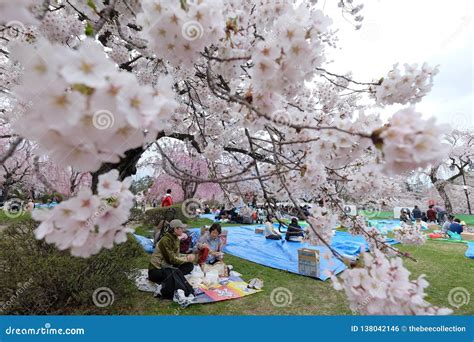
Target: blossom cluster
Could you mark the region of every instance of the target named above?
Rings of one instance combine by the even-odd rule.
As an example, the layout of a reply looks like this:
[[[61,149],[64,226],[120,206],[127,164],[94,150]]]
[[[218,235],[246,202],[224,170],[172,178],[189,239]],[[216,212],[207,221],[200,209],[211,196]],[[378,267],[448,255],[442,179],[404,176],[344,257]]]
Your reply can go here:
[[[434,164],[441,160],[447,152],[446,145],[442,143],[442,137],[445,132],[441,126],[435,123],[436,119],[432,118],[426,120],[422,119],[421,113],[415,112],[414,107],[409,107],[398,111],[391,117],[387,126],[380,132],[380,137],[383,141],[382,149],[385,161],[383,170],[388,174],[397,174]]]
[[[330,244],[334,235],[334,229],[336,225],[337,217],[330,212],[327,208],[321,207],[315,207],[311,209],[311,216],[307,218],[309,223],[311,227],[309,235],[310,240],[311,244],[316,245],[325,245],[321,238],[328,244]],[[312,232],[313,228],[320,237],[317,236]]]
[[[421,101],[421,100],[431,89],[433,85],[433,77],[439,72],[438,67],[431,67],[425,63],[418,70],[418,66],[416,63],[411,65],[407,64],[404,64],[405,71],[404,75],[398,68],[398,64],[394,65],[392,70],[383,79],[380,85],[376,86],[374,90],[374,95],[378,103],[383,105],[396,103],[403,104],[414,104]]]
[[[410,273],[404,266],[401,258],[388,258],[380,251],[376,249],[372,254],[364,253],[364,268],[358,268],[347,270],[340,276],[340,281],[332,274],[333,285],[336,290],[344,290],[350,303],[350,308],[354,313],[364,315],[449,315],[453,310],[433,306],[423,298],[427,295],[423,292],[429,285],[422,274],[415,280],[409,280]]]
[[[143,27],[143,38],[148,40],[150,49],[159,57],[166,59],[176,66],[184,65],[191,67],[205,47],[209,46],[225,36],[225,21],[223,15],[223,4],[221,0],[190,1],[146,0],[142,2],[143,13],[138,14],[137,23]]]
[[[421,225],[417,224],[409,225],[411,224],[402,224],[400,228],[395,230],[394,233],[395,239],[399,241],[403,244],[412,245],[423,245],[426,241],[426,236],[422,232]]]
[[[79,20],[76,14],[68,14],[62,11],[56,11],[52,12],[47,12],[44,17],[41,23],[41,30],[48,39],[52,42],[57,42],[65,44],[72,38],[80,36],[84,31],[85,26],[83,22]]]
[[[257,105],[270,113],[272,109],[279,108],[271,103],[279,103],[279,93],[286,92],[291,92],[291,87],[301,85],[305,80],[309,80],[314,76],[315,68],[320,67],[324,60],[324,45],[321,39],[321,35],[327,32],[328,26],[333,22],[330,18],[324,15],[321,10],[308,9],[304,4],[296,8],[287,3],[270,1],[262,1],[263,5],[257,9],[256,14],[263,13],[262,18],[266,18],[265,26],[270,27],[269,33],[265,35],[265,40],[259,42],[253,47],[251,60],[254,66],[251,70],[252,81],[251,88],[255,94],[254,98]],[[278,16],[270,16],[269,13],[278,13]]]
[[[89,257],[97,253],[103,248],[111,249],[115,245],[127,241],[127,233],[134,230],[122,226],[128,219],[130,210],[133,206],[134,195],[128,190],[132,181],[131,176],[122,182],[118,180],[118,170],[113,170],[99,176],[98,189],[98,194],[94,196],[90,188],[82,188],[76,197],[60,203],[52,209],[37,209],[33,211],[32,217],[41,223],[35,231],[36,239],[43,239],[48,243],[55,244],[57,248],[61,250],[70,249],[72,255],[80,257]]]
[[[133,74],[119,71],[113,62],[108,58],[99,44],[91,39],[85,39],[77,50],[72,50],[41,38],[33,49],[29,46],[17,44],[12,49],[12,57],[20,62],[24,68],[21,84],[13,89],[20,108],[26,103],[32,103],[26,112],[15,124],[14,130],[24,137],[38,142],[40,151],[48,155],[56,162],[72,166],[81,171],[96,171],[103,162],[115,163],[128,150],[144,145],[146,141],[144,131],[148,132],[149,137],[153,138],[159,130],[163,129],[176,106],[169,77],[162,77],[156,87],[140,85]]]

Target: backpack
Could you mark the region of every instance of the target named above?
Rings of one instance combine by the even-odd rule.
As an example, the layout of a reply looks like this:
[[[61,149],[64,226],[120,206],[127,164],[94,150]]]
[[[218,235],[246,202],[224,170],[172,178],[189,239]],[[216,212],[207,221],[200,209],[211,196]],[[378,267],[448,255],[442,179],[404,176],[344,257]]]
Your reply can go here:
[[[155,247],[164,235],[166,232],[170,230],[169,221],[163,220],[161,220],[155,228],[154,235],[154,241],[153,246]]]
[[[174,219],[176,214],[176,210],[174,208],[170,208],[165,211],[164,215],[164,219],[161,220],[155,228],[154,235],[154,240],[153,247],[155,247],[166,232],[170,231],[170,228],[169,223]]]

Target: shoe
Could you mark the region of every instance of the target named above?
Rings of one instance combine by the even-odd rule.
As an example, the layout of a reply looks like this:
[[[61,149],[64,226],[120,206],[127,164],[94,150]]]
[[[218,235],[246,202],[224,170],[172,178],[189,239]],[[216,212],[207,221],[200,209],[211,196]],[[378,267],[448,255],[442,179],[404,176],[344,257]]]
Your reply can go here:
[[[259,290],[263,288],[263,282],[262,280],[257,278],[254,278],[249,281],[248,288],[251,288]]]
[[[173,301],[177,303],[182,307],[180,308],[185,308],[191,304],[194,300],[194,295],[190,294],[190,295],[186,297],[183,290],[179,289],[180,290],[176,290],[175,295],[174,293]]]

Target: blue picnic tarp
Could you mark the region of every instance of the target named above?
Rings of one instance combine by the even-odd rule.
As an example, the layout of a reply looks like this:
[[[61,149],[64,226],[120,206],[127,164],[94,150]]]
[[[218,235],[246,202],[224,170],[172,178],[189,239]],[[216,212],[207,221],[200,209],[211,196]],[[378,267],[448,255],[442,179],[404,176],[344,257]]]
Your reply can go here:
[[[465,255],[467,258],[471,258],[474,259],[474,241],[470,242],[468,242],[467,245],[468,248],[467,249]]]
[[[343,271],[346,267],[343,262],[334,257],[327,247],[317,246],[313,246],[307,243],[295,242],[288,242],[284,240],[272,240],[266,239],[262,234],[254,234],[255,226],[241,226],[228,229],[227,244],[224,249],[224,252],[262,265],[299,274],[298,269],[298,249],[303,248],[315,249],[320,251],[320,274],[319,279],[326,280],[328,276],[325,271],[329,271],[335,274]],[[354,237],[348,233],[336,231],[333,241],[331,246],[344,256],[353,258],[360,254],[362,248],[367,249],[368,247],[364,238],[359,236]],[[386,241],[390,244],[398,243],[392,239]]]
[[[218,215],[215,214],[200,214],[199,217],[202,218],[211,219],[209,220],[215,221],[215,217]]]
[[[152,253],[154,249],[153,244],[153,240],[137,234],[133,234],[136,239],[139,243],[144,249],[147,253]]]

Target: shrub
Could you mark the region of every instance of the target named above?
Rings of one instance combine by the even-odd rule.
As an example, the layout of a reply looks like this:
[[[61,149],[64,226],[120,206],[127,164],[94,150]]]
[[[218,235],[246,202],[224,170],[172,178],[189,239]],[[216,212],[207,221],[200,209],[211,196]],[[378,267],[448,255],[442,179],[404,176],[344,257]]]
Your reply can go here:
[[[130,210],[130,212],[129,221],[136,222],[140,222],[144,220],[145,216],[144,212],[139,208],[137,207],[135,207]]]
[[[185,223],[188,222],[188,218],[184,215],[181,204],[177,204],[170,207],[162,207],[158,208],[150,209],[145,212],[144,224],[149,225],[156,226],[161,220],[165,219],[169,221],[173,219],[178,219]]]
[[[12,225],[0,234],[0,314],[69,314],[79,312],[83,314],[100,313],[111,313],[132,295],[136,289],[134,283],[126,276],[133,274],[138,258],[144,255],[144,251],[131,235],[127,242],[116,246],[110,250],[104,250],[95,256],[86,259],[71,256],[67,251],[60,251],[43,241],[39,241],[34,238],[33,230],[38,226],[36,222],[31,220]],[[113,291],[114,302],[111,306],[100,308],[94,305],[92,298],[94,291],[101,287],[107,287]]]

